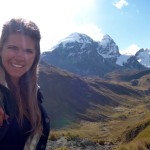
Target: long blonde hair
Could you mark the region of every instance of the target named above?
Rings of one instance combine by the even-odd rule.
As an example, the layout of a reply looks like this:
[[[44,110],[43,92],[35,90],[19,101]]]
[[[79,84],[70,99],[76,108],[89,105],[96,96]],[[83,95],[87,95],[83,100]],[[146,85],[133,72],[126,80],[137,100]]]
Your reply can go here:
[[[2,30],[2,32],[0,40],[0,51],[2,51],[4,44],[7,40],[10,34],[16,33],[20,33],[20,34],[29,36],[35,43],[36,54],[35,59],[31,68],[20,78],[19,83],[19,87],[20,87],[19,91],[15,89],[14,85],[13,84],[9,75],[5,69],[2,64],[1,64],[5,72],[6,76],[5,78],[9,88],[15,97],[16,99],[16,103],[18,107],[18,112],[17,121],[18,119],[20,125],[22,125],[23,120],[24,116],[26,116],[30,123],[32,128],[31,129],[31,134],[33,134],[33,135],[37,132],[42,133],[42,124],[41,126],[42,119],[38,101],[37,98],[37,80],[38,64],[40,57],[40,41],[41,37],[39,29],[35,23],[31,21],[30,21],[20,18],[16,19],[14,18],[4,24]]]

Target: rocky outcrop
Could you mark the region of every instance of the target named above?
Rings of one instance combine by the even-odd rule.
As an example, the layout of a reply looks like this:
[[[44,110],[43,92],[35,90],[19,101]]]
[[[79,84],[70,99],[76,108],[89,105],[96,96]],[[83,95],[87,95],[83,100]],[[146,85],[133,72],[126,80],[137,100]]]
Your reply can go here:
[[[102,145],[98,143],[91,142],[91,141],[87,139],[83,139],[77,138],[73,140],[74,139],[70,140],[66,139],[68,138],[62,137],[60,138],[55,141],[50,141],[48,142],[46,150],[54,150],[58,148],[65,148],[69,150],[84,150],[82,149],[89,150],[111,150],[113,149],[115,145],[113,145],[109,143],[103,143]]]

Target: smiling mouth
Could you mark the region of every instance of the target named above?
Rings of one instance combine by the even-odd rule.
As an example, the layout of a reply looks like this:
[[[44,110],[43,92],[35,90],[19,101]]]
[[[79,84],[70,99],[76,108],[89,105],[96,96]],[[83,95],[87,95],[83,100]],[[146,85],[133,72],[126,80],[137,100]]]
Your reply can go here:
[[[24,65],[12,64],[12,66],[18,68],[22,68],[23,66]]]

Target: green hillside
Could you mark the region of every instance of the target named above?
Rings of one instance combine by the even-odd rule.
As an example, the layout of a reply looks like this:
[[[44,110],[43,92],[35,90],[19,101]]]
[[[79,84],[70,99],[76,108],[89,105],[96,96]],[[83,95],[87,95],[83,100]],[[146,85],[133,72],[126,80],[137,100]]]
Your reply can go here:
[[[40,68],[39,81],[40,86],[44,96],[45,97],[44,104],[47,110],[51,120],[52,133],[58,136],[66,135],[70,134],[73,136],[79,136],[83,138],[87,138],[93,141],[101,143],[110,143],[117,146],[124,143],[128,143],[138,141],[142,136],[143,140],[149,134],[146,134],[150,127],[149,126],[150,102],[149,100],[150,96],[150,92],[148,84],[149,80],[149,73],[144,74],[138,78],[136,78],[138,84],[134,85],[133,83],[134,77],[129,81],[121,80],[121,78],[114,78],[115,74],[109,75],[109,79],[105,79],[97,77],[82,77],[41,62]],[[133,71],[131,74],[132,77],[138,73]],[[134,134],[134,130],[137,130]]]

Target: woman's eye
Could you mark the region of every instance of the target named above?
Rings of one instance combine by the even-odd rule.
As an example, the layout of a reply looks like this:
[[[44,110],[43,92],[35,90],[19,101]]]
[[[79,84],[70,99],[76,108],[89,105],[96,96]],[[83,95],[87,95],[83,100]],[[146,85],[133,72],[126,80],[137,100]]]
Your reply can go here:
[[[17,50],[17,47],[15,46],[8,46],[7,48],[10,50]]]
[[[26,49],[25,52],[29,53],[33,53],[33,50],[31,49]]]

